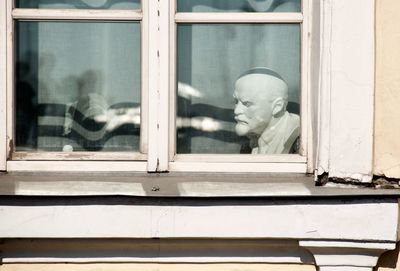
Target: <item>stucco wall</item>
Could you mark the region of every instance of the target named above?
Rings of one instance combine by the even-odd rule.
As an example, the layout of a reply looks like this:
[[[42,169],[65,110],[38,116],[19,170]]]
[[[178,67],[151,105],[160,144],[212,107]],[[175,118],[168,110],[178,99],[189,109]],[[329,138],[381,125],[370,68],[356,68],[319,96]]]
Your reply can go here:
[[[400,178],[400,45],[400,22],[399,18],[400,10],[400,0],[376,0],[376,86],[375,109],[375,138],[374,173],[378,175],[385,175],[388,177]]]

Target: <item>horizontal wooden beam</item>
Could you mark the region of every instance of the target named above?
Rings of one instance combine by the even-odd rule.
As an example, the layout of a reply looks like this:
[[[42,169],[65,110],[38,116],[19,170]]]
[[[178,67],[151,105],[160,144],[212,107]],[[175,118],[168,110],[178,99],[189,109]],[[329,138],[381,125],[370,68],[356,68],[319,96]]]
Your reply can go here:
[[[303,15],[300,13],[210,13],[177,13],[175,16],[175,21],[178,23],[301,23],[303,20]]]
[[[125,21],[138,21],[142,20],[142,12],[137,10],[95,10],[73,9],[13,9],[12,14],[13,19],[28,20],[102,20]]]

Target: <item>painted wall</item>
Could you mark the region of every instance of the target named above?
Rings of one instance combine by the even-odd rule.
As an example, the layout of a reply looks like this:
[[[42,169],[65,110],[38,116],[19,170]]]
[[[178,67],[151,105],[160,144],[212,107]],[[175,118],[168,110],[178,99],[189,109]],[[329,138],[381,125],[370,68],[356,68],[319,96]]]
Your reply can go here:
[[[314,271],[318,270],[314,266],[308,265],[286,264],[158,264],[118,263],[101,263],[97,264],[6,264],[0,265],[0,271],[24,271],[28,270],[33,271],[206,271],[284,271]],[[397,257],[398,257],[398,250],[389,252],[380,259],[378,267],[375,271],[393,271],[400,270]]]
[[[400,12],[400,0],[377,0],[376,7],[376,89],[375,105],[374,174],[383,175],[400,178],[400,46],[400,22],[397,17]],[[300,271],[315,271],[316,267],[308,265],[251,264],[137,264],[131,263],[129,264],[6,264],[0,265],[0,271],[23,271],[28,270],[37,271],[106,271],[110,270],[117,271],[212,271],[289,271],[295,270]],[[379,271],[400,270],[399,248],[383,255],[379,262]]]
[[[379,175],[386,175],[387,177],[400,178],[400,45],[400,22],[398,18],[400,13],[400,0],[376,0],[376,86],[375,109],[375,137],[374,174]]]
[[[314,271],[316,270],[314,266],[304,265],[290,265],[268,264],[5,264],[0,266],[0,271],[24,271],[28,270],[33,271],[206,271],[275,271]]]

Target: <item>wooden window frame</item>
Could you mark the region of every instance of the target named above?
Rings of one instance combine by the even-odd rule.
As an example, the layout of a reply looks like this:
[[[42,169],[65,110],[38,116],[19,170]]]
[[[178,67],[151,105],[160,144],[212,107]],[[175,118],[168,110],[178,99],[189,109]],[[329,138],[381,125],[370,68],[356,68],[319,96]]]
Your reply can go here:
[[[148,13],[147,2],[143,1],[143,7],[138,10],[101,10],[79,9],[37,9],[15,8],[13,0],[6,0],[3,4],[5,7],[5,28],[7,32],[6,65],[6,102],[3,107],[6,108],[6,117],[7,121],[6,136],[7,145],[5,167],[7,171],[118,171],[146,171],[148,128],[147,130],[148,117],[147,110],[141,110],[140,148],[139,152],[75,152],[71,153],[61,152],[14,152],[15,116],[15,90],[14,67],[15,60],[14,53],[14,25],[16,21],[68,21],[103,22],[112,21],[116,22],[123,21],[136,22],[141,23],[141,108],[147,108],[148,100],[148,76],[145,71],[149,70],[148,65],[148,57],[149,53],[147,49],[148,39]]]
[[[309,77],[310,63],[309,55],[310,45],[310,30],[311,8],[308,0],[302,0],[301,12],[271,13],[229,12],[208,13],[210,12],[177,12],[176,6],[178,0],[173,0],[170,7],[170,53],[171,57],[170,68],[170,125],[168,135],[170,136],[169,149],[169,157],[163,157],[164,160],[169,160],[169,171],[232,172],[270,172],[303,173],[312,172],[312,167],[307,162],[312,160],[311,154],[312,154],[310,114],[310,106],[311,92],[309,86],[310,75]],[[277,23],[300,24],[301,28],[301,85],[300,89],[301,125],[300,154],[259,155],[259,156],[248,154],[176,154],[176,117],[177,113],[176,104],[176,54],[177,25],[181,23],[192,23],[197,24],[208,23],[217,24],[226,23],[245,24],[266,23]]]
[[[310,75],[309,49],[311,8],[308,0],[302,0],[302,11],[297,13],[188,13],[176,12],[176,0],[166,1],[142,1],[142,12],[135,10],[95,10],[27,9],[14,8],[12,0],[2,1],[4,8],[0,16],[0,31],[6,31],[7,42],[0,45],[0,56],[7,56],[1,59],[0,70],[5,70],[6,80],[1,80],[1,87],[8,91],[2,93],[2,111],[0,111],[0,118],[6,119],[0,133],[3,150],[0,146],[0,170],[15,171],[133,171],[162,172],[172,171],[227,172],[264,172],[305,173],[313,171],[310,164],[313,145],[311,132],[310,111],[311,92],[309,87]],[[105,153],[75,152],[71,154],[59,152],[55,153],[14,153],[12,148],[15,128],[14,105],[14,79],[13,32],[15,20],[60,20],[111,21],[140,21],[142,25],[142,92],[141,151],[148,154],[134,153]],[[265,155],[260,156],[244,155],[219,155],[175,154],[176,82],[175,64],[176,60],[176,28],[179,23],[293,23],[301,25],[301,150],[299,155]]]

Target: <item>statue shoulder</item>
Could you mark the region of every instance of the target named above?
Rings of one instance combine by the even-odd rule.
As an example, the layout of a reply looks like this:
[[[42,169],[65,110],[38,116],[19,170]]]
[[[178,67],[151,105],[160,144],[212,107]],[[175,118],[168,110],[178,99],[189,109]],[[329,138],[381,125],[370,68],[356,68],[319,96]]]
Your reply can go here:
[[[300,116],[296,114],[292,113],[288,113],[289,119],[291,125],[289,125],[296,128],[300,126]]]

